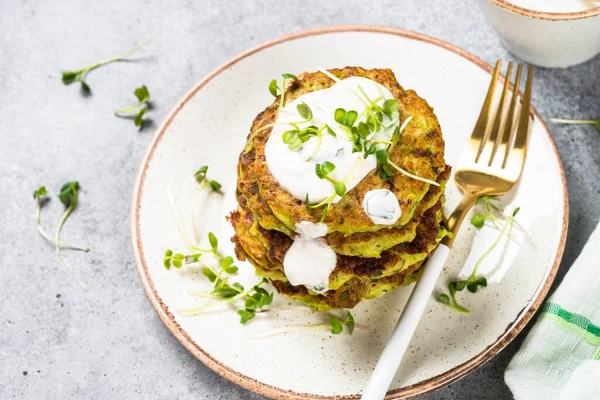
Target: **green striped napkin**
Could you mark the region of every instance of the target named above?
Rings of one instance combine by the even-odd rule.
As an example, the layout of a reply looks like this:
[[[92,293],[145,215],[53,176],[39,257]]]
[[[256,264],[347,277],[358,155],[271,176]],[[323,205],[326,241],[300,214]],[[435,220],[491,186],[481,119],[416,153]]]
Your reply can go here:
[[[555,399],[566,400],[600,399],[600,225],[592,235],[582,252],[556,291],[546,303],[536,323],[519,350],[510,363],[505,374],[505,380],[517,400]]]

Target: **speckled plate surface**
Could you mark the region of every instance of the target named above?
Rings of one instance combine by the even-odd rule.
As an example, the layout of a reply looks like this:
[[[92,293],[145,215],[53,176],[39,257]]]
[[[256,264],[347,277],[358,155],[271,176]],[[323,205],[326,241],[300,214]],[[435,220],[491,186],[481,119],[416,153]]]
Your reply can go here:
[[[202,300],[189,295],[186,291],[209,289],[206,280],[191,268],[167,271],[162,264],[165,249],[187,251],[171,212],[166,189],[172,193],[187,230],[191,231],[191,208],[198,186],[192,175],[202,164],[210,165],[210,176],[224,184],[224,196],[210,194],[201,196],[195,222],[202,238],[210,231],[217,233],[223,253],[234,254],[229,238],[233,231],[223,218],[234,204],[236,162],[254,116],[273,100],[267,89],[270,80],[284,72],[298,73],[323,68],[354,66],[392,68],[403,87],[414,89],[434,107],[444,132],[447,162],[454,166],[476,120],[489,83],[491,68],[473,55],[437,39],[392,28],[364,27],[335,27],[303,32],[269,42],[238,56],[207,76],[183,98],[158,130],[141,165],[132,203],[132,237],[134,254],[143,285],[160,318],[186,348],[214,371],[249,389],[271,397],[288,399],[355,398],[361,392],[412,288],[403,288],[381,299],[363,302],[352,311],[357,321],[370,329],[334,336],[325,331],[289,333],[261,339],[253,337],[271,329],[308,323],[319,324],[326,322],[327,316],[296,310],[281,311],[241,326],[233,308],[222,307],[198,316],[183,317],[176,310],[197,306]],[[472,309],[471,315],[459,315],[432,299],[387,397],[395,399],[415,396],[440,388],[469,373],[500,351],[527,323],[546,295],[562,257],[567,227],[567,194],[562,166],[548,130],[534,111],[529,152],[520,184],[511,195],[522,210],[536,216],[528,232],[533,240],[523,245],[501,288],[494,284],[472,296],[463,296],[465,304]],[[465,224],[438,285],[438,291],[455,277],[467,256],[475,232]],[[455,207],[461,195],[452,182],[447,191],[446,211]],[[239,262],[242,281],[252,282],[252,266]],[[287,306],[289,302],[279,299],[279,305]]]

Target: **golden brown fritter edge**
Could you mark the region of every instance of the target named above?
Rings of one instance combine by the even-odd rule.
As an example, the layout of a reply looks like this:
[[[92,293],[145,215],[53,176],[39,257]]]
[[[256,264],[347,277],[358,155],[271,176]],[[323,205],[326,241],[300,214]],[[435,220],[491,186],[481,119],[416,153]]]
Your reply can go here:
[[[303,286],[295,287],[290,284],[284,274],[283,259],[293,240],[281,232],[265,230],[257,224],[252,213],[240,206],[230,217],[231,222],[239,233],[231,239],[235,244],[236,257],[241,260],[247,260],[255,266],[258,275],[267,277],[280,293],[304,302],[316,309],[337,308],[351,308],[365,298],[377,297],[401,285],[400,277],[404,277],[416,269],[413,265],[419,264],[435,247],[444,234],[439,229],[442,213],[443,198],[425,213],[417,230],[417,235],[412,242],[402,243],[383,253],[381,259],[371,259],[338,255],[336,267],[330,276],[330,290],[324,294],[318,295],[311,292]]]

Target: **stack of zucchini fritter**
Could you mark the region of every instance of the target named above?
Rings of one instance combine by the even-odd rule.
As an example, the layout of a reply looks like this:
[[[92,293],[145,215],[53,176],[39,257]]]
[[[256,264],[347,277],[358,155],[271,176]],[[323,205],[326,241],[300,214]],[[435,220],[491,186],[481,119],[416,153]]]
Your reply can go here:
[[[340,79],[356,76],[368,78],[388,88],[399,103],[400,122],[412,117],[389,158],[403,169],[421,177],[435,181],[442,186],[435,186],[396,172],[391,179],[383,181],[374,170],[329,210],[323,222],[328,225],[328,233],[324,240],[337,254],[337,264],[330,276],[329,291],[319,295],[302,286],[291,286],[284,273],[283,260],[296,235],[294,231],[295,224],[302,221],[320,222],[323,209],[309,210],[304,202],[295,198],[279,185],[268,170],[264,150],[271,131],[270,127],[255,134],[261,127],[277,121],[279,98],[253,121],[249,137],[252,142],[250,148],[243,151],[239,157],[237,192],[239,207],[230,218],[236,232],[234,238],[238,258],[250,261],[256,268],[257,274],[268,278],[280,293],[298,300],[318,310],[353,307],[363,299],[379,297],[389,291],[413,281],[422,262],[447,233],[441,225],[445,185],[450,175],[450,168],[444,162],[444,143],[438,121],[431,107],[412,90],[404,90],[396,80],[392,71],[387,69],[364,70],[355,66],[328,71]],[[397,222],[390,226],[374,224],[364,211],[362,205],[364,195],[372,189],[388,189],[397,196],[402,213]],[[336,83],[322,72],[304,74],[286,90],[285,101],[290,102],[308,92],[327,88]]]

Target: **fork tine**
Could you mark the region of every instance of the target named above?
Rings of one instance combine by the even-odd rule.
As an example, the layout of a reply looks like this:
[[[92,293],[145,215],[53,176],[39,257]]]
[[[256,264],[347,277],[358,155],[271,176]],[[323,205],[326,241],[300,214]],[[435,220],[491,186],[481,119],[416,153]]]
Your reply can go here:
[[[506,164],[507,157],[509,152],[509,143],[513,143],[514,141],[515,132],[513,132],[513,128],[515,120],[516,114],[516,108],[517,102],[519,95],[519,91],[521,79],[522,69],[522,64],[519,64],[517,70],[516,78],[513,87],[513,93],[506,120],[506,124],[504,130],[502,140],[500,147],[500,151],[504,153],[502,168],[504,168]]]
[[[520,113],[516,136],[513,147],[508,147],[505,158],[505,162],[511,152],[518,151],[522,153],[520,159],[521,165],[524,161],[524,157],[525,149],[527,144],[529,128],[531,103],[532,91],[533,68],[529,65],[528,71],[525,91]]]
[[[477,148],[475,162],[477,162],[483,149],[485,143],[484,139],[488,130],[488,124],[491,118],[492,111],[496,86],[499,75],[501,64],[501,60],[498,60],[495,67],[485,100],[478,119],[473,130],[470,140],[470,147],[474,149]]]
[[[508,66],[507,72],[506,72],[504,85],[501,97],[496,114],[494,124],[489,139],[489,143],[493,143],[493,147],[490,156],[488,166],[491,166],[503,135],[500,132],[504,116],[505,105],[508,94],[509,86],[512,75],[512,70],[513,64],[511,60]]]
[[[527,143],[529,120],[530,122],[530,114],[532,91],[533,68],[530,66],[528,69],[528,73],[525,92],[521,112],[518,131],[515,141],[514,148],[517,149],[524,149]]]

